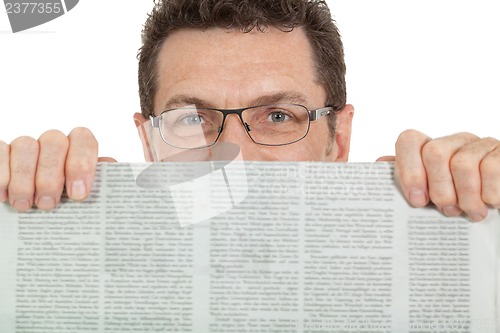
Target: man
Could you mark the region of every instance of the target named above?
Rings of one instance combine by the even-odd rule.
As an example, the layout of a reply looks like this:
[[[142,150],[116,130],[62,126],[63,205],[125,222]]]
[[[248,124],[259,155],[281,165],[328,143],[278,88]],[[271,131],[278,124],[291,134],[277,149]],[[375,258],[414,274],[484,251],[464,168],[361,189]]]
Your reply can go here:
[[[325,3],[321,1],[289,0],[230,1],[172,0],[158,3],[145,25],[139,60],[139,84],[142,113],[134,116],[141,137],[146,158],[150,160],[166,160],[180,152],[189,152],[199,158],[210,158],[220,142],[238,144],[245,160],[292,160],[347,161],[350,147],[351,125],[354,109],[346,103],[345,76],[342,43]],[[397,142],[395,158],[385,157],[380,160],[395,160],[397,173],[404,195],[416,207],[426,206],[431,200],[445,215],[454,216],[464,212],[475,222],[486,217],[488,204],[500,209],[500,142],[493,138],[480,139],[472,134],[462,133],[434,140],[419,132],[410,130],[402,133]],[[89,130],[77,127],[67,137],[58,131],[48,131],[37,140],[25,137],[18,138],[10,144],[0,143],[0,200],[9,202],[16,210],[23,211],[34,205],[42,209],[53,209],[57,204],[65,185],[70,198],[81,201],[87,197],[94,177],[97,154],[97,143]]]

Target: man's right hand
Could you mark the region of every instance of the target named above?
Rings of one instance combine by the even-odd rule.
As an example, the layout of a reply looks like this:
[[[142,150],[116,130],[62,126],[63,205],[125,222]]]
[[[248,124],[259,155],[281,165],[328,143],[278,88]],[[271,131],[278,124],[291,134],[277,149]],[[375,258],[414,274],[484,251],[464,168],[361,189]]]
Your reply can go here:
[[[65,185],[69,198],[79,201],[88,197],[95,176],[98,148],[98,144],[93,134],[87,128],[74,128],[68,136],[56,130],[47,131],[37,140],[30,137],[20,137],[16,139],[9,145],[0,140],[0,202],[9,202],[13,208],[19,211],[25,211],[35,206],[43,210],[50,210],[55,208],[59,202]],[[103,158],[98,161],[113,162],[116,160],[109,158]]]

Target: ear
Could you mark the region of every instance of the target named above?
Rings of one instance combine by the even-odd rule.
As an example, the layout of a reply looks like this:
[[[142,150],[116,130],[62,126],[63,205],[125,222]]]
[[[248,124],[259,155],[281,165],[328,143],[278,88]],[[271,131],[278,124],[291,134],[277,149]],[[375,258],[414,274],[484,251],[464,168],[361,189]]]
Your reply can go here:
[[[354,108],[351,104],[347,104],[343,109],[337,112],[335,141],[338,148],[338,152],[336,160],[338,162],[344,162],[348,161],[349,154],[352,130],[352,121],[354,114]]]
[[[148,119],[144,118],[142,114],[140,113],[135,113],[133,118],[136,126],[137,127],[139,136],[142,143],[143,150],[145,159],[148,162],[153,162],[154,160],[153,153],[151,147],[150,137],[148,132],[145,126],[145,123],[149,121]]]

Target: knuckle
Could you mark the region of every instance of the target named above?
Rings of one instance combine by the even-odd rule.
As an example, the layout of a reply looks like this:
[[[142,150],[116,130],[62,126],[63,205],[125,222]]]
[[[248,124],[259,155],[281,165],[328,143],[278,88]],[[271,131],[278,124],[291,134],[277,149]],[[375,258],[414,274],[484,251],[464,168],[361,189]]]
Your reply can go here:
[[[10,170],[13,177],[19,180],[22,179],[33,179],[37,165],[39,150],[39,145],[38,141],[31,137],[24,136],[15,139],[11,144]]]
[[[415,141],[421,139],[424,135],[424,134],[414,129],[408,129],[401,132],[402,133],[398,136],[398,140],[396,141]]]
[[[407,129],[402,132],[401,133],[399,136],[400,137],[406,138],[413,139],[420,137],[423,135],[420,131],[413,129]]]
[[[500,141],[495,138],[491,137],[485,137],[480,140],[483,142],[488,143],[488,144],[493,146],[498,145]]]
[[[430,199],[436,206],[441,207],[455,204],[457,199],[456,198],[455,194],[445,190],[439,189],[433,189],[435,190],[430,190],[429,193]]]
[[[90,130],[83,127],[79,127],[72,130],[68,137],[70,142],[70,150],[72,154],[78,152],[78,154],[82,156],[86,156],[90,154],[96,154],[98,149],[98,144],[96,139]]]
[[[38,179],[37,177],[35,186],[36,192],[42,192],[47,194],[52,193],[56,193],[61,192],[64,185],[64,180],[63,178],[59,179]]]
[[[52,163],[57,164],[61,156],[65,156],[69,145],[69,141],[65,135],[57,131],[55,132],[47,132],[42,135],[39,140],[40,144],[40,150],[42,158],[41,157],[39,163],[44,167],[47,163],[52,164]]]
[[[3,174],[9,171],[10,152],[10,145],[9,145],[2,141],[0,141],[0,178],[6,176]]]
[[[38,162],[37,168],[38,170],[42,170],[45,172],[57,172],[59,168],[60,169],[62,170],[63,162],[59,161],[61,160],[57,158],[40,158]]]
[[[449,153],[447,151],[443,144],[436,140],[431,140],[424,145],[422,149],[422,157],[425,164],[434,163],[440,163],[446,160]]]
[[[0,151],[2,151],[6,150],[9,146],[10,145],[5,142],[1,140],[0,141]]]
[[[473,197],[474,196],[479,196],[480,192],[480,185],[478,184],[477,186],[474,184],[467,182],[461,185],[459,194],[460,194],[463,196]]]
[[[469,141],[475,141],[479,139],[479,137],[478,136],[468,132],[459,132],[452,136],[461,137]]]
[[[488,155],[484,157],[479,166],[480,171],[482,176],[488,178],[494,178],[496,174],[497,175],[499,176],[495,177],[500,179],[500,154],[499,154],[495,156],[493,155]]]
[[[35,183],[34,185],[34,180],[26,181],[20,181],[18,176],[17,180],[12,178],[8,185],[8,190],[9,196],[15,197],[19,197],[21,196],[25,197],[29,197],[33,195],[34,189]],[[24,169],[19,171],[19,175],[25,179],[33,176],[30,170]]]
[[[396,171],[397,178],[402,186],[412,186],[410,185],[425,183],[426,181],[426,177],[425,173],[421,170],[415,169],[411,169],[401,170],[401,168],[396,168],[395,173]]]
[[[458,173],[462,174],[465,173],[470,173],[478,170],[478,166],[476,161],[473,159],[471,159],[469,155],[465,152],[460,151],[453,155],[450,161],[450,168],[453,174]]]
[[[3,190],[7,187],[10,181],[10,175],[8,174],[4,174],[3,172],[1,173],[0,174],[0,189]]]
[[[69,144],[69,139],[61,132],[56,131],[54,132],[46,132],[39,138],[41,152],[45,155],[45,153],[49,153],[53,157],[60,155],[66,155]]]
[[[27,150],[37,150],[38,148],[38,142],[34,138],[27,136],[22,136],[13,140],[10,145],[14,150],[20,149]]]
[[[8,187],[10,180],[10,174],[8,173],[0,172],[0,191],[4,190]]]
[[[31,177],[34,175],[35,167],[35,166],[27,164],[16,164],[11,168],[12,173],[20,177]]]
[[[500,196],[498,193],[498,191],[483,191],[482,198],[483,202],[486,204],[496,208],[500,208]]]
[[[92,172],[92,166],[89,162],[84,160],[85,159],[70,159],[66,161],[66,172],[68,173],[73,172],[82,173],[86,174]]]
[[[76,127],[70,132],[69,136],[72,137],[76,137],[80,138],[84,140],[95,140],[95,138],[93,134],[88,128],[82,127]]]
[[[40,136],[39,141],[42,142],[54,142],[67,141],[67,137],[61,131],[57,130],[50,130],[45,132]]]
[[[478,187],[468,185],[464,185],[459,194],[458,200],[458,204],[461,209],[467,213],[480,211],[484,208],[485,204],[482,200],[480,191]]]
[[[469,214],[472,212],[477,212],[483,210],[485,205],[482,201],[480,202],[469,202],[471,201],[461,202],[459,200],[459,206],[462,210],[468,214]]]
[[[483,186],[482,193],[482,198],[485,203],[490,205],[496,208],[500,207],[500,154],[489,154],[481,161],[480,166],[480,171],[482,179]]]

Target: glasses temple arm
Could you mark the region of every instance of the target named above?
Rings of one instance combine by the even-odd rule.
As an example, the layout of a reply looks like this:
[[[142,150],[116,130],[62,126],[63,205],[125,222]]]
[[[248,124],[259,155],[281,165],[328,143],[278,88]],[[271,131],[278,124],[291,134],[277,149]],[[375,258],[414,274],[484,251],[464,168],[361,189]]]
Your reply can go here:
[[[329,107],[326,107],[314,110],[308,110],[309,116],[310,121],[315,121],[322,117],[329,114],[334,110],[333,107],[327,106]]]
[[[150,115],[149,118],[154,129],[155,128],[159,128],[159,123],[160,117],[157,117]]]

